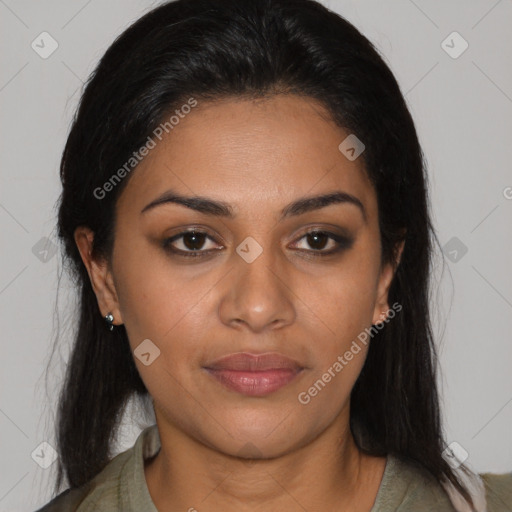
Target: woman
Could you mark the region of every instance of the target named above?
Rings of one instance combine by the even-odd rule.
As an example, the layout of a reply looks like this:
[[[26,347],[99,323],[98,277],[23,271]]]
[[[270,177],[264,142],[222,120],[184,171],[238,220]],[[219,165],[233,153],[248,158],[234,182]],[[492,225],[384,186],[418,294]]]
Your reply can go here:
[[[235,510],[350,510],[355,512],[481,510],[486,497],[489,512],[512,506],[510,476],[487,475],[471,480],[443,442],[436,382],[436,360],[428,306],[430,264],[435,236],[429,215],[426,175],[415,128],[396,81],[371,43],[341,17],[311,0],[177,0],[154,9],[125,31],[106,52],[86,87],[63,154],[58,230],[81,291],[77,333],[59,405],[57,439],[60,456],[57,493],[66,479],[69,488],[40,510],[228,511]],[[157,424],[142,431],[133,448],[111,459],[110,452],[127,400],[150,398]]]

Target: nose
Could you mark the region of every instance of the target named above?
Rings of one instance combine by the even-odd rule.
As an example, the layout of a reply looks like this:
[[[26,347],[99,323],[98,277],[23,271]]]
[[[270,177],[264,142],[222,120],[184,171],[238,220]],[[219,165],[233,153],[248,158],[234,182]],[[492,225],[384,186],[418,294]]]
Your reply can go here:
[[[239,329],[244,327],[255,333],[270,329],[281,328],[292,323],[295,319],[296,313],[293,303],[292,283],[290,281],[290,270],[286,272],[286,264],[269,249],[264,248],[260,255],[253,261],[249,262],[237,253],[233,254],[233,269],[229,274],[226,291],[221,298],[219,306],[219,314],[222,322],[226,325]]]

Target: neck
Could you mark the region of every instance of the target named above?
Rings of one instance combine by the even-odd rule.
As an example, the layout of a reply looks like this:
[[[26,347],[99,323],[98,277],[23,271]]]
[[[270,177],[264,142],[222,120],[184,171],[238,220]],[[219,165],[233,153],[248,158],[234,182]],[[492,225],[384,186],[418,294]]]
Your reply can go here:
[[[159,510],[202,510],[227,512],[245,510],[259,510],[272,511],[285,510],[298,511],[320,509],[335,510],[370,511],[375,499],[385,466],[385,459],[369,456],[361,452],[356,446],[346,418],[340,418],[318,437],[305,445],[274,459],[240,459],[210,448],[188,436],[174,426],[157,419],[161,442],[161,450],[145,467],[146,482],[154,503]]]

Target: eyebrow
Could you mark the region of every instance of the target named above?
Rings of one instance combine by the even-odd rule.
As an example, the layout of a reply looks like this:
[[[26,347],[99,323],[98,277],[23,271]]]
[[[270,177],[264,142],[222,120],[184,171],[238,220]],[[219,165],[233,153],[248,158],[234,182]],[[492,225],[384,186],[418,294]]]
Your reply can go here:
[[[144,207],[141,211],[142,214],[158,206],[171,203],[181,205],[204,214],[232,219],[235,217],[232,206],[224,201],[216,200],[207,197],[197,196],[184,196],[172,190],[168,190]],[[346,192],[340,191],[335,191],[330,193],[319,195],[301,198],[285,206],[281,211],[280,221],[292,217],[300,215],[336,204],[351,204],[356,206],[361,213],[366,224],[367,221],[367,214],[363,203],[356,197]]]

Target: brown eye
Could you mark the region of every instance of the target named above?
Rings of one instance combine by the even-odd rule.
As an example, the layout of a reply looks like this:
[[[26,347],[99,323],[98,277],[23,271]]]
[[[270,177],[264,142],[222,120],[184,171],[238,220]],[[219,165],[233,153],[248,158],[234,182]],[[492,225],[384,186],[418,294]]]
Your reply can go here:
[[[309,246],[316,250],[320,250],[325,248],[329,241],[329,237],[327,234],[320,232],[313,232],[306,235],[306,238]]]
[[[349,248],[353,245],[353,239],[325,231],[315,230],[307,233],[300,238],[300,240],[304,240],[309,248],[298,248],[300,249],[314,254],[316,252],[315,256],[330,255]],[[329,250],[324,250],[327,246]]]
[[[199,232],[189,232],[182,236],[184,246],[188,249],[193,250],[191,251],[200,250],[203,246],[206,239],[206,234]]]
[[[214,249],[211,247],[204,250],[205,243],[209,240],[215,242],[206,232],[195,230],[190,230],[178,234],[170,238],[166,239],[163,243],[163,248],[174,254],[187,257],[200,257],[210,253]]]

